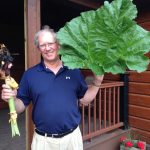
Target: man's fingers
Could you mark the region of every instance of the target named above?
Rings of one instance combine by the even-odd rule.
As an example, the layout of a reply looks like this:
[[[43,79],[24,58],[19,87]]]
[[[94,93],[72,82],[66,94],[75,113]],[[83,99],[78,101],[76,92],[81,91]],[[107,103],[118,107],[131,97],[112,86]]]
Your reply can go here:
[[[9,101],[7,100],[11,98],[9,97],[13,97],[16,96],[16,92],[15,91],[11,91],[13,90],[6,84],[4,84],[2,85],[2,89],[1,98],[5,101]]]
[[[9,85],[5,84],[3,84],[2,87],[4,89],[11,89]]]

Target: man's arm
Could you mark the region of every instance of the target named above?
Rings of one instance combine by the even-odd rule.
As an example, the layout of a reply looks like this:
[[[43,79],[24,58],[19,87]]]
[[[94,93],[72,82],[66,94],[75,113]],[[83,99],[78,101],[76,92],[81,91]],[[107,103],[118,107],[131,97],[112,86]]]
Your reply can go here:
[[[14,97],[15,106],[17,114],[18,113],[22,113],[25,109],[26,108],[24,104],[21,100],[16,98],[17,90],[12,90],[8,85],[4,84],[2,86],[2,91],[1,96],[2,100],[6,101],[7,103],[11,97]]]
[[[15,105],[16,111],[17,113],[21,113],[26,110],[24,109],[26,108],[24,104],[21,100],[16,98],[15,101]]]
[[[93,101],[96,96],[99,90],[101,84],[103,80],[104,76],[103,75],[101,76],[94,76],[93,84],[88,86],[88,89],[85,94],[83,98],[81,99],[80,100],[81,103],[86,104],[92,101],[92,99]]]

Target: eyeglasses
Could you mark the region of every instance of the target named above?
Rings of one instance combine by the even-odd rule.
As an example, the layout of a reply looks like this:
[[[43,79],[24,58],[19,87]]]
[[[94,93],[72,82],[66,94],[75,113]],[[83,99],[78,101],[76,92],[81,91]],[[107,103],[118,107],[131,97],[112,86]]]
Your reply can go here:
[[[47,43],[40,45],[39,44],[39,48],[43,50],[47,48],[46,47],[50,48],[52,46],[57,42],[55,41],[56,42]]]

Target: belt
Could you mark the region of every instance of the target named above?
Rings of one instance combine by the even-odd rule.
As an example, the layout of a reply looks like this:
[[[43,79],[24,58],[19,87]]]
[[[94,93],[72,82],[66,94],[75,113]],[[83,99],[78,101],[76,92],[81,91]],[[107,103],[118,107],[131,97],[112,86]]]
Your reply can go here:
[[[38,134],[42,136],[56,138],[61,138],[73,132],[77,127],[74,128],[69,130],[63,133],[59,134],[50,134],[42,132],[37,129],[35,129],[35,132]]]

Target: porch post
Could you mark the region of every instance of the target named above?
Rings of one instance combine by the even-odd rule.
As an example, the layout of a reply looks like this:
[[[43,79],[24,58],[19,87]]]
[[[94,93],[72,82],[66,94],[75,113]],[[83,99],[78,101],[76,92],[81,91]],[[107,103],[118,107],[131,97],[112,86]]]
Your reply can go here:
[[[34,45],[34,36],[36,32],[40,29],[40,0],[24,0],[24,16],[25,34],[25,67],[26,69],[36,64],[40,61],[40,55],[37,51]],[[31,117],[32,115],[32,107],[31,105],[27,108],[26,113],[26,150],[30,150],[31,148],[31,144],[33,132],[34,127],[33,124]]]
[[[126,73],[125,74],[121,74],[120,77],[121,81],[125,82],[124,83],[124,85],[125,86],[121,87],[121,91],[120,106],[120,121],[123,122],[124,122],[124,129],[127,129],[128,127],[128,85],[129,87],[128,82],[129,82],[128,75],[130,74]]]

